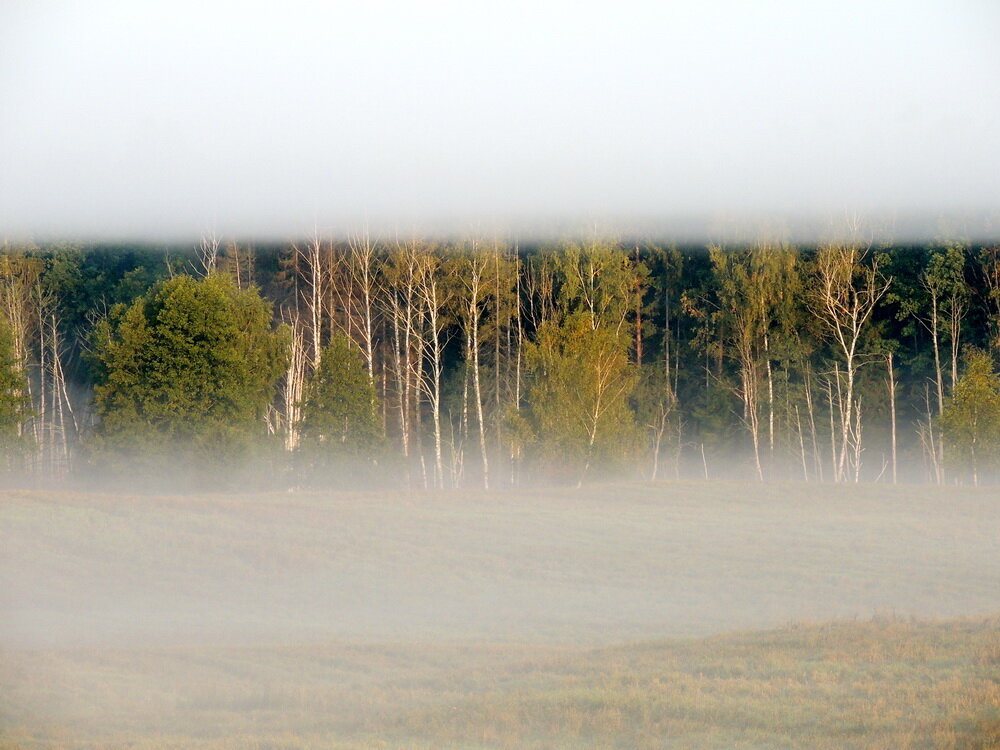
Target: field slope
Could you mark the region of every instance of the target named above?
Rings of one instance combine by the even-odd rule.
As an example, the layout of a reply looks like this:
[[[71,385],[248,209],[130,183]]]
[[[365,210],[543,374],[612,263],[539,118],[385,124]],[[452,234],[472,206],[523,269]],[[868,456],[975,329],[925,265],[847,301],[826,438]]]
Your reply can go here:
[[[0,673],[0,747],[259,748],[339,747],[376,748],[567,748],[590,747],[653,748],[799,747],[804,748],[989,748],[1000,746],[1000,623],[996,619],[931,623],[880,621],[790,627],[771,631],[588,649],[487,644],[326,645],[260,648],[85,649],[5,652]]]
[[[1000,673],[1000,504],[989,490],[665,482],[526,492],[389,495],[330,493],[245,496],[174,496],[7,492],[0,497],[0,735],[9,747],[910,747],[988,747],[997,742]]]

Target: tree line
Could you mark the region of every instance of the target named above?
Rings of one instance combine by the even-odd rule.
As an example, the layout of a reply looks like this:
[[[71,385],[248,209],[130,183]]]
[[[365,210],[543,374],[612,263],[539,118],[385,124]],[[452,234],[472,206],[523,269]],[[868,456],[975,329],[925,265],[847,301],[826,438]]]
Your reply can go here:
[[[0,256],[0,426],[8,474],[42,479],[159,476],[211,484],[243,479],[279,485],[377,484],[414,487],[513,486],[539,481],[578,484],[598,478],[732,477],[837,482],[995,483],[1000,463],[1000,248],[949,242],[910,247],[879,247],[848,241],[801,248],[781,243],[696,247],[600,240],[525,247],[492,239],[434,243],[418,239],[383,241],[360,235],[341,241],[315,237],[303,243],[259,247],[207,238],[195,249],[6,246]]]

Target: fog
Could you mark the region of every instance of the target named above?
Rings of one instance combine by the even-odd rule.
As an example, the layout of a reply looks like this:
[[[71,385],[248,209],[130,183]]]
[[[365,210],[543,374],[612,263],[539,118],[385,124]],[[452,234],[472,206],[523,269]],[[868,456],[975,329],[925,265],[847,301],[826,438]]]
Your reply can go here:
[[[856,488],[781,484],[749,488],[737,482],[600,485],[578,490],[423,493],[280,493],[268,495],[143,496],[8,492],[3,499],[0,645],[35,647],[350,642],[501,641],[525,643],[596,644],[775,627],[792,622],[894,615],[926,618],[992,614],[1000,604],[1000,509],[989,492],[869,486]]]
[[[1000,95],[1000,8],[990,0],[801,2],[607,3],[450,2],[272,3],[7,0],[0,9],[0,236],[10,239],[189,240],[207,232],[250,238],[289,238],[315,230],[343,232],[365,223],[380,231],[462,232],[480,230],[542,234],[591,228],[699,239],[774,227],[801,239],[815,236],[846,216],[869,216],[878,232],[897,240],[950,233],[975,239],[999,233]]]
[[[917,715],[940,716],[944,704],[978,717],[995,694],[996,616],[1000,602],[1000,507],[992,490],[875,485],[846,486],[684,481],[596,485],[579,489],[419,492],[385,491],[141,495],[12,490],[0,492],[0,739],[15,746],[328,747],[406,747],[460,746],[470,732],[482,747],[601,746],[648,731],[651,717],[605,715],[618,700],[652,701],[652,716],[688,711],[703,713],[712,732],[741,732],[748,702],[758,701],[780,737],[811,747],[815,731],[784,715],[803,716],[801,702],[821,696],[816,715],[862,710],[835,706],[828,696],[830,684],[879,710],[889,699]],[[583,741],[575,716],[590,717],[607,736]],[[941,680],[941,705],[918,691],[929,680]],[[715,634],[774,628],[779,630],[722,641]],[[802,679],[828,688],[796,687],[789,671],[801,663]],[[934,618],[970,618],[963,624],[923,625]],[[748,682],[747,670],[763,671],[763,683]],[[665,646],[664,638],[708,638]],[[538,740],[536,710],[548,727]],[[513,740],[490,735],[494,724]]]
[[[0,241],[195,244],[202,235],[269,242],[370,230],[377,236],[503,234],[531,241],[589,233],[699,242],[774,236],[805,243],[849,231],[890,241],[1000,241],[1000,6],[992,0],[918,0],[628,2],[261,2],[3,0],[0,11]],[[273,747],[294,747],[363,713],[377,740],[392,709],[435,703],[452,712],[453,682],[479,664],[487,677],[465,683],[466,695],[498,695],[493,667],[509,664],[508,687],[518,694],[548,668],[509,666],[531,648],[582,649],[838,620],[996,616],[1000,608],[1000,508],[994,488],[735,482],[736,467],[712,466],[712,481],[592,483],[580,489],[408,492],[338,481],[273,492],[183,493],[187,476],[137,492],[71,488],[0,489],[0,744],[64,747],[91,737],[95,746],[172,746],[223,747],[204,737],[239,743],[266,724]],[[261,464],[245,474],[270,491],[282,480]],[[995,667],[995,650],[970,658],[983,674]],[[428,653],[439,682],[420,693]]]

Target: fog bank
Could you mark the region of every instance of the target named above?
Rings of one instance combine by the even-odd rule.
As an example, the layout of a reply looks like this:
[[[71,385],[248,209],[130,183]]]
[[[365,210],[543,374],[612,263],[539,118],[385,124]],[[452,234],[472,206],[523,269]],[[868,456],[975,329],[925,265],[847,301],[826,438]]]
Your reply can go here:
[[[371,641],[487,640],[526,643],[608,643],[779,626],[795,621],[882,615],[949,617],[995,613],[1000,605],[1000,508],[990,491],[951,488],[678,482],[674,483],[594,486],[581,490],[440,494],[300,493],[251,496],[218,495],[165,497],[6,492],[0,505],[0,646],[100,646]]]
[[[697,4],[527,2],[322,3],[145,2],[110,0],[86,4],[13,0],[0,9],[0,166],[0,238],[188,240],[207,232],[267,240],[369,225],[381,232],[461,233],[487,230],[539,235],[592,228],[701,240],[777,226],[800,241],[849,216],[873,216],[880,232],[898,239],[934,238],[949,228],[974,240],[998,236],[1000,181],[1000,52],[1000,8],[990,0],[814,3],[713,1]]]

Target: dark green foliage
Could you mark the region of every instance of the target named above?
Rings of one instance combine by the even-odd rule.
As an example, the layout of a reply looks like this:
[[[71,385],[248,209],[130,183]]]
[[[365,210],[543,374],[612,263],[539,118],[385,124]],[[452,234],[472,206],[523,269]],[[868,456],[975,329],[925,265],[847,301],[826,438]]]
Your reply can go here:
[[[104,318],[114,306],[120,304],[129,305],[153,286],[168,277],[168,257],[163,251],[125,248],[91,248],[84,250],[73,247],[58,247],[45,250],[39,254],[44,263],[42,278],[43,289],[58,305],[59,319],[69,347],[66,366],[72,376],[87,379],[93,375],[88,369],[93,363],[93,358],[79,357],[79,343],[75,337],[90,335],[97,321]]]
[[[343,334],[337,334],[322,352],[319,366],[309,381],[303,406],[301,436],[303,449],[314,460],[325,463],[347,460],[367,460],[377,456],[384,439],[380,414],[380,403],[361,354]]]
[[[306,257],[286,246],[242,247],[237,274],[227,248],[209,282],[166,278],[198,265],[187,249],[56,246],[13,248],[0,257],[0,308],[16,330],[18,366],[35,406],[25,403],[18,424],[37,437],[39,456],[65,440],[70,470],[85,449],[95,460],[170,453],[193,465],[251,454],[274,434],[275,461],[294,470],[321,465],[385,466],[394,456],[406,481],[425,482],[435,434],[440,434],[446,483],[471,485],[488,461],[491,487],[535,477],[573,481],[620,467],[633,476],[709,474],[831,480],[844,393],[843,352],[816,312],[818,248],[744,244],[718,249],[595,240],[505,250],[485,264],[477,303],[463,308],[464,253],[491,252],[474,242],[443,245],[428,250],[412,278],[395,265],[392,247],[376,243],[370,266],[360,266],[347,242],[325,248],[316,300]],[[952,479],[992,481],[999,457],[978,443],[974,466],[961,438],[969,412],[958,397],[959,352],[965,344],[1000,352],[1000,249],[943,240],[932,245],[872,248],[860,263],[892,282],[858,336],[854,398],[860,411],[860,479],[889,479],[889,457],[898,454],[900,480],[940,479],[943,456]],[[295,426],[295,387],[275,397],[287,348],[270,329],[275,320],[294,322],[308,352],[292,382],[307,384],[300,402],[306,422]],[[615,399],[588,428],[591,366],[607,345]],[[332,346],[319,372],[312,374],[314,344]],[[421,282],[435,283],[434,332]],[[225,276],[238,276],[237,286],[258,284],[275,312],[255,293],[239,291]],[[476,368],[467,335],[470,320],[479,320]],[[938,422],[943,404],[954,395],[949,420]],[[282,452],[299,438],[302,450],[294,458]],[[893,397],[889,397],[888,353],[892,352]],[[363,292],[361,268],[373,274]],[[55,416],[64,400],[73,412]],[[352,338],[330,340],[339,329]]]
[[[270,305],[255,291],[240,291],[227,276],[215,275],[200,281],[180,275],[162,284],[127,308],[119,306],[98,330],[95,345],[99,366],[94,398],[98,419],[93,445],[96,457],[126,457],[133,460],[181,461],[180,469],[200,469],[247,457],[264,436],[262,417],[274,394],[275,385],[284,368],[287,347],[281,332],[271,331]]]

